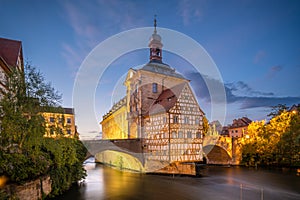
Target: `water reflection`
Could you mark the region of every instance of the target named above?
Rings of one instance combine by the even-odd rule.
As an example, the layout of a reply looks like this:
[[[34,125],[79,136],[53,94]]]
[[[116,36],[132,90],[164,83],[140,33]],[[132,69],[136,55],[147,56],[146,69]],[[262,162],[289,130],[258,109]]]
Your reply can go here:
[[[146,175],[126,172],[122,172],[104,166],[91,163],[87,163],[86,168],[88,172],[88,176],[83,187],[73,188],[58,199],[82,200],[80,199],[99,200],[104,200],[108,199],[113,200],[128,199],[137,200],[141,199],[145,200],[176,199],[235,199],[251,200],[270,199],[274,200],[278,199],[300,199],[300,177],[294,174],[272,171],[247,169],[239,167],[209,167],[206,171],[206,175],[200,178]]]

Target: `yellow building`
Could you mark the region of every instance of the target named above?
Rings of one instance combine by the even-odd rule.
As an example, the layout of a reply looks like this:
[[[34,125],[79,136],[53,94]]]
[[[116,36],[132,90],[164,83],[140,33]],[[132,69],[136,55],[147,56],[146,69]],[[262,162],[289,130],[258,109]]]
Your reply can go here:
[[[126,98],[124,98],[114,105],[112,108],[107,114],[103,116],[103,120],[100,124],[102,125],[102,138],[105,139],[127,139],[128,137],[128,126],[127,115]]]
[[[45,120],[45,124],[46,130],[45,137],[55,137],[59,136],[70,137],[78,137],[75,122],[74,108],[63,108],[62,112],[58,111],[44,111],[42,114]]]

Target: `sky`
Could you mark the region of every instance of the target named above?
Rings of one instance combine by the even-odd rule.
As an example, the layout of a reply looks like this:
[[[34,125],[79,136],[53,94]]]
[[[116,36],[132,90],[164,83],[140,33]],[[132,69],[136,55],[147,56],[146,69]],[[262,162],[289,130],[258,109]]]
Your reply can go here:
[[[218,81],[224,86],[226,94],[226,118],[224,125],[231,123],[233,119],[246,116],[252,120],[259,120],[266,119],[271,107],[282,103],[288,106],[300,103],[300,86],[299,82],[300,66],[300,0],[242,0],[236,1],[226,0],[222,1],[214,0],[169,0],[163,1],[113,0],[109,1],[99,0],[63,0],[59,1],[51,0],[0,0],[0,37],[22,41],[24,58],[28,62],[37,67],[42,73],[47,81],[64,96],[62,106],[67,107],[73,107],[74,84],[83,63],[95,48],[117,34],[133,29],[153,26],[153,17],[157,14],[158,35],[160,28],[173,30],[186,35],[202,46],[214,62],[221,76],[221,81],[209,76],[207,80]],[[147,48],[132,51],[120,56],[107,66],[97,83],[97,87],[93,93],[94,114],[84,120],[79,117],[76,121],[79,131],[93,137],[101,131],[99,123],[104,115],[112,105],[125,95],[125,89],[122,83],[129,68],[139,68],[149,61],[149,52]],[[163,61],[171,66],[191,81],[191,85],[197,97],[200,106],[210,121],[217,120],[211,118],[211,97],[204,80],[205,74],[196,70],[187,60],[171,52],[163,52]],[[105,53],[113,52],[123,44],[117,44],[106,49]],[[168,35],[163,35],[162,43],[167,40]],[[75,109],[76,117],[81,115]],[[149,40],[145,39],[145,48]],[[91,125],[86,121],[95,121]],[[149,31],[149,38],[153,32]]]

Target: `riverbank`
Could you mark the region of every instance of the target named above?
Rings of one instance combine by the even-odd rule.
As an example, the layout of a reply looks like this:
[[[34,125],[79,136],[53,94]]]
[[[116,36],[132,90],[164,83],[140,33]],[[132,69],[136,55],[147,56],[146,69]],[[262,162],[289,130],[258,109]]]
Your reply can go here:
[[[51,193],[52,189],[50,176],[45,176],[34,180],[25,182],[26,183],[20,184],[12,184],[6,185],[2,190],[6,192],[5,197],[3,193],[3,195],[0,199],[4,199],[8,198],[12,199],[29,200],[37,200],[42,199]]]
[[[1,151],[0,154],[1,158],[0,165],[0,177],[4,177],[5,181],[0,186],[0,199],[12,199],[17,197],[21,200],[26,199],[40,199],[43,197],[54,197],[61,194],[69,189],[72,185],[86,176],[86,172],[82,165],[86,154],[86,149],[80,141],[76,139],[60,137],[62,138],[44,138],[38,149],[29,151],[21,150],[17,152],[7,152]]]

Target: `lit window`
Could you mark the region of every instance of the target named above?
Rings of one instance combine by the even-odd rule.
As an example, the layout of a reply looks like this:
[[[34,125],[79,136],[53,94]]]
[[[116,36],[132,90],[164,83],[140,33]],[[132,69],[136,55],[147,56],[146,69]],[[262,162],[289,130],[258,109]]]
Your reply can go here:
[[[178,133],[178,138],[183,138],[183,133],[184,132],[180,131]]]
[[[172,138],[177,138],[177,134],[176,131],[173,131],[172,134]]]
[[[157,89],[157,83],[152,83],[152,91],[153,93],[157,93],[158,92]]]

